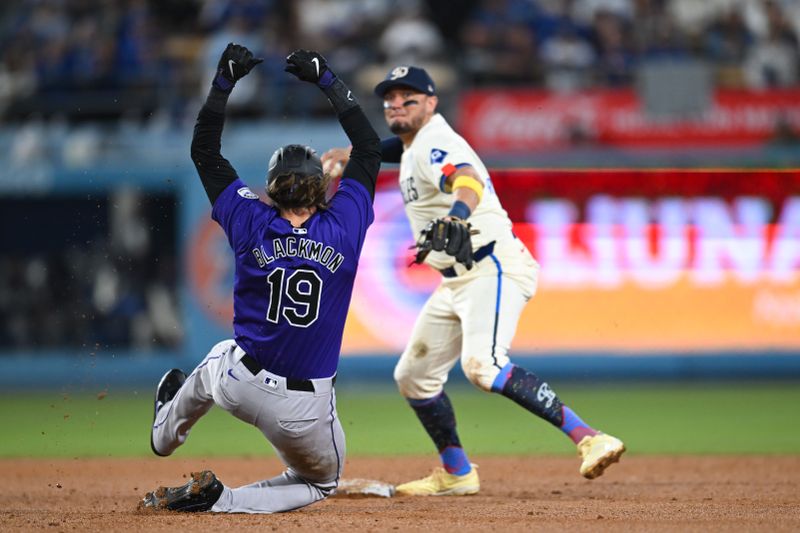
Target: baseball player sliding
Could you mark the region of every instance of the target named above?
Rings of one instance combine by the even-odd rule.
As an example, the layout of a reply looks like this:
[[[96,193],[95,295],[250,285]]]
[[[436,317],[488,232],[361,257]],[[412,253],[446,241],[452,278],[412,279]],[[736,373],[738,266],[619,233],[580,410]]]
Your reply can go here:
[[[297,50],[288,56],[286,70],[304,81],[318,85],[328,98],[354,148],[340,185],[329,203],[325,196],[331,176],[324,174],[319,156],[308,146],[288,145],[276,150],[270,161],[266,185],[267,203],[261,202],[219,152],[227,99],[235,84],[262,60],[240,45],[230,44],[223,53],[207,99],[198,116],[190,153],[213,208],[212,217],[224,230],[235,256],[233,339],[218,343],[188,377],[177,368],[165,373],[156,390],[151,446],[154,453],[165,457],[186,441],[191,428],[214,404],[261,431],[288,467],[281,475],[236,488],[223,485],[210,470],[194,474],[184,486],[159,489],[146,495],[140,506],[157,510],[268,513],[297,509],[327,497],[338,486],[345,454],[345,437],[337,415],[334,385],[344,325],[365,233],[373,218],[372,202],[380,161],[380,140],[345,84],[328,68],[325,58],[316,52]]]
[[[593,429],[559,399],[551,387],[537,375],[510,362],[507,354],[520,314],[537,287],[538,265],[524,245],[512,232],[512,224],[494,192],[488,170],[464,139],[456,133],[436,110],[438,101],[434,83],[424,69],[400,65],[375,87],[375,93],[382,98],[385,118],[389,127],[396,136],[382,141],[382,161],[400,164],[399,185],[413,233],[419,235],[417,261],[424,262],[441,273],[441,284],[424,305],[393,375],[402,394],[406,398],[436,446],[443,465],[427,477],[396,486],[398,495],[465,495],[479,492],[479,476],[459,441],[453,408],[443,388],[449,372],[459,359],[467,378],[481,390],[501,394],[560,429],[576,444],[581,457],[580,474],[589,479],[597,478],[626,451],[621,440]],[[322,155],[323,165],[345,164],[352,155],[350,149],[335,148]]]

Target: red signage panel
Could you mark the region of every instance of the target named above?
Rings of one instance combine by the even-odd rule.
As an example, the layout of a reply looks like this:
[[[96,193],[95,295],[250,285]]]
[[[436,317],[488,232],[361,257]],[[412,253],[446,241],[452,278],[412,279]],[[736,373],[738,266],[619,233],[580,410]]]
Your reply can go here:
[[[725,90],[717,91],[708,110],[698,115],[671,120],[648,115],[641,101],[633,90],[608,90],[569,94],[561,94],[529,90],[478,90],[467,92],[460,102],[459,130],[478,152],[513,152],[566,148],[578,141],[629,147],[704,146],[759,143],[771,139],[780,123],[786,123],[795,131],[800,131],[800,89],[761,91]]]

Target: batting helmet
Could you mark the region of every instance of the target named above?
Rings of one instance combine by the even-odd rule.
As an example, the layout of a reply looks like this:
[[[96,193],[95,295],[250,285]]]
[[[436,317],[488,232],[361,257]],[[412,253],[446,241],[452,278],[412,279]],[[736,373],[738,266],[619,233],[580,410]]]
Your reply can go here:
[[[296,144],[290,144],[277,149],[273,154],[270,160],[266,184],[266,191],[270,198],[280,207],[287,208],[316,206],[324,208],[328,183],[324,174],[321,161],[315,150],[310,147]]]

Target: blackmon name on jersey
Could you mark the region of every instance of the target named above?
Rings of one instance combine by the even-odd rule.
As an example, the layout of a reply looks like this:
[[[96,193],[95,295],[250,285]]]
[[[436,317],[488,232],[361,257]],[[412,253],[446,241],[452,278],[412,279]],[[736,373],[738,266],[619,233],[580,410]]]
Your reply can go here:
[[[344,261],[345,257],[333,248],[319,241],[303,237],[288,236],[273,239],[274,256],[267,253],[262,246],[251,250],[261,268],[263,268],[277,259],[288,257],[298,257],[319,263],[334,274]]]

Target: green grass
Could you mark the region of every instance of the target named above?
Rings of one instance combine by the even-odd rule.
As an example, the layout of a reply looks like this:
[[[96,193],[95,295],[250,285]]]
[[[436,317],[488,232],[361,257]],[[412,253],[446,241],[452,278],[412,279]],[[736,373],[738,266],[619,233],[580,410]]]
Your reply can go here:
[[[566,385],[556,389],[562,399],[592,425],[624,439],[632,454],[800,454],[800,385],[796,382],[771,383],[701,384],[622,384],[603,386]],[[0,396],[0,457],[149,456],[148,429],[151,419],[151,392],[111,391],[101,400],[96,394],[48,393]],[[457,412],[461,441],[471,454],[574,454],[574,448],[561,432],[503,398],[464,387],[448,391]],[[383,389],[368,388],[362,392],[352,387],[339,390],[339,412],[347,437],[349,455],[431,454],[434,448],[412,412],[390,385]],[[175,455],[182,456],[272,454],[271,448],[258,431],[215,408],[196,425],[188,441]]]

